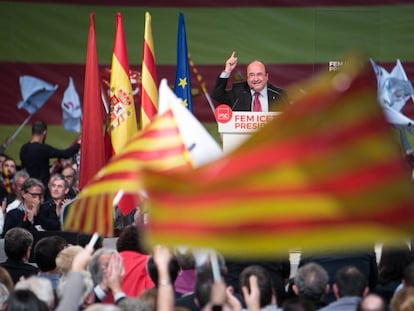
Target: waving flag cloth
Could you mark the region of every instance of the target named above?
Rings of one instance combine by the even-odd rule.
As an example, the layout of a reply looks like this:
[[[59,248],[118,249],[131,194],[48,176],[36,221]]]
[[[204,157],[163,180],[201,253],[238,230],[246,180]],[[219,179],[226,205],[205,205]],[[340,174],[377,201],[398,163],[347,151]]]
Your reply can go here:
[[[79,179],[79,186],[82,190],[94,176],[105,164],[105,151],[103,127],[105,114],[101,94],[101,89],[100,78],[96,45],[94,18],[94,13],[90,13],[90,19],[88,41],[86,58],[84,86],[83,109],[81,140],[80,166]]]
[[[45,104],[46,101],[53,95],[57,88],[58,85],[54,86],[40,79],[30,76],[26,75],[20,77],[20,83],[21,93],[23,100],[19,101],[17,105],[19,109],[24,109],[31,115],[32,115]]]
[[[192,171],[172,174],[150,171],[144,172],[143,177],[149,200],[150,221],[147,243],[202,248],[212,248],[229,257],[252,257],[256,258],[273,257],[279,253],[284,254],[290,249],[299,248],[310,253],[319,251],[352,249],[367,246],[372,249],[374,241],[393,242],[412,236],[414,229],[414,194],[411,181],[407,178],[406,165],[401,157],[398,145],[376,101],[375,83],[367,70],[360,72],[361,64],[350,59],[340,72],[328,72],[289,92],[293,105],[280,116],[269,123],[232,153]]]
[[[82,113],[79,96],[76,90],[74,85],[73,78],[69,76],[69,83],[67,89],[65,90],[61,106],[62,106],[62,116],[63,128],[67,131],[80,133]]]
[[[390,74],[382,67],[378,65],[371,59],[371,64],[377,77],[377,86],[378,100],[382,107],[383,107],[384,113],[389,123],[399,126],[405,126],[411,131],[413,131],[414,122],[401,111],[411,96],[412,100],[414,96],[414,90],[411,83],[408,79],[400,60],[399,59]]]
[[[182,13],[179,13],[178,31],[177,38],[177,55],[176,76],[175,81],[174,92],[178,97],[182,99],[185,106],[188,110],[192,112],[193,110],[192,104],[191,85],[190,68],[188,58],[188,54],[184,16]]]
[[[157,112],[158,95],[157,90],[158,83],[156,73],[154,48],[151,25],[151,16],[147,11],[145,15],[144,42],[143,47],[143,55],[142,66],[141,83],[142,87],[141,96],[141,101],[140,128],[142,129],[149,124],[156,114]]]
[[[131,84],[129,77],[129,67],[121,13],[116,13],[116,30],[112,61],[110,81],[110,106],[109,131],[114,155],[115,154],[119,153],[126,144],[137,132],[137,122]]]
[[[137,133],[137,125],[134,101],[132,88],[129,74],[130,72],[129,67],[121,14],[117,12],[116,19],[116,34],[113,53],[110,80],[110,100],[111,104],[110,109],[109,131],[111,139],[111,143],[114,154],[118,154],[129,140]],[[133,195],[129,195],[125,194],[121,191],[117,200],[117,204],[120,210],[127,213],[135,208],[138,201],[137,197]]]
[[[169,87],[166,79],[162,79],[160,83],[159,92],[159,108],[158,113],[163,113],[169,109],[172,109],[181,136],[190,156],[193,167],[198,167],[221,157],[223,153],[221,148],[206,130],[203,125],[199,122],[189,110],[185,108],[181,99],[177,97]]]
[[[113,202],[120,188],[127,194],[136,194],[143,189],[140,174],[142,167],[147,167],[157,170],[172,171],[191,167],[190,159],[179,133],[171,108],[164,113],[155,117],[153,121],[142,131],[130,140],[120,153],[114,156],[106,166],[97,174],[92,182],[82,191],[70,210],[65,224],[65,230],[71,230],[91,233],[96,231],[105,236],[111,236],[113,232],[113,224],[112,220]],[[76,213],[76,217],[70,213]]]
[[[53,94],[56,90],[58,86],[57,85],[53,86],[50,84],[40,79],[30,76],[26,75],[19,78],[22,100],[17,103],[17,107],[20,109],[25,109],[29,114],[23,122],[19,126],[16,130],[0,147],[0,151],[4,153],[6,149],[14,140],[24,127],[29,121],[35,112],[40,109]]]

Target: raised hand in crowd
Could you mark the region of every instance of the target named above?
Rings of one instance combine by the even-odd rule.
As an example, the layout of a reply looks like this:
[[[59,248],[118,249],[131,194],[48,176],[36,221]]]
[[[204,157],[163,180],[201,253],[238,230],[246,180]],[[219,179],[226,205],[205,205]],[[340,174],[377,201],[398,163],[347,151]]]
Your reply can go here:
[[[258,311],[261,309],[260,306],[260,292],[258,284],[258,280],[256,276],[252,274],[249,278],[249,289],[246,285],[242,287],[242,291],[245,302],[247,306],[250,311]]]
[[[158,284],[157,307],[157,311],[170,311],[174,310],[175,299],[174,294],[175,296],[173,285],[170,279],[169,272],[169,263],[172,257],[171,251],[165,246],[158,245],[154,247],[153,255],[153,259],[158,271]]]

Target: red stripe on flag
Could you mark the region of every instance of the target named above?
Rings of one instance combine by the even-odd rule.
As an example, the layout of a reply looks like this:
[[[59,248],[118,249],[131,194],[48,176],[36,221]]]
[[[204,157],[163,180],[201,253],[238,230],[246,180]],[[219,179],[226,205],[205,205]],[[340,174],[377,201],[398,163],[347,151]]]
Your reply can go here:
[[[181,222],[178,218],[174,222],[164,223],[158,222],[149,224],[150,230],[154,230],[158,234],[169,234],[173,232],[179,232],[180,234],[201,235],[211,236],[238,235],[242,232],[246,235],[255,234],[273,234],[280,235],[293,232],[300,234],[300,231],[310,232],[310,230],[315,229],[323,231],[333,227],[342,226],[348,226],[365,225],[370,222],[380,224],[385,227],[400,229],[400,226],[408,225],[413,223],[412,218],[414,218],[414,211],[411,201],[399,203],[400,205],[392,205],[382,211],[369,213],[360,213],[351,216],[347,215],[341,215],[340,217],[332,218],[317,217],[313,218],[302,218],[296,214],[294,218],[287,218],[278,217],[278,219],[260,219],[256,221],[248,221],[240,223],[236,222],[221,224],[205,222],[201,223],[189,222]],[[362,211],[364,206],[359,206]]]

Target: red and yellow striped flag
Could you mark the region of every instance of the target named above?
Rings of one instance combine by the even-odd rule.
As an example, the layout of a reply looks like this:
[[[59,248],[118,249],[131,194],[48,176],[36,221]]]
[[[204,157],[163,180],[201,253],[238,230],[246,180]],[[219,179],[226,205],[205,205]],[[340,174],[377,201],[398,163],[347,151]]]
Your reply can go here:
[[[232,153],[193,171],[173,174],[147,171],[143,176],[149,198],[150,228],[147,242],[151,244],[180,245],[212,248],[229,257],[247,257],[264,258],[286,253],[289,249],[300,248],[308,252],[343,250],[367,246],[372,249],[374,242],[390,242],[413,236],[414,228],[414,192],[395,138],[388,125],[376,100],[376,88],[374,78],[369,71],[361,71],[361,65],[350,59],[341,71],[323,74],[288,93],[294,103],[285,113],[268,124]]]
[[[171,110],[167,110],[164,114],[156,116],[151,124],[131,139],[121,152],[114,156],[106,166],[98,172],[93,181],[79,194],[78,198],[69,209],[64,228],[68,230],[90,233],[97,232],[104,236],[113,236],[113,202],[118,191],[122,190],[124,193],[138,195],[139,191],[143,189],[140,174],[143,167],[170,172],[177,170],[191,168],[191,161],[187,150],[183,142],[173,114]]]
[[[12,189],[11,188],[11,184],[9,176],[9,173],[7,169],[5,168],[4,167],[2,174],[4,186],[7,193],[11,193]]]
[[[151,15],[146,11],[145,16],[144,40],[143,49],[142,72],[141,77],[141,99],[140,128],[142,129],[149,124],[156,114],[157,113],[158,95],[157,89],[158,85],[156,73],[154,48],[151,25]]]
[[[116,13],[116,31],[113,51],[110,82],[110,113],[108,129],[110,134],[113,153],[115,154],[119,153],[128,141],[132,137],[137,133],[137,123],[134,102],[129,74],[129,67],[125,40],[121,13]]]

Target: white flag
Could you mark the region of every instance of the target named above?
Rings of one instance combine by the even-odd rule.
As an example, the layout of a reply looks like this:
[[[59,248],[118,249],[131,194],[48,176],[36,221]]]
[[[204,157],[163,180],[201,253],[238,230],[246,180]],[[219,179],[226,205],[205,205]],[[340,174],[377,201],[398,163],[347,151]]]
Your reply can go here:
[[[65,90],[61,106],[62,106],[62,118],[63,126],[66,131],[80,133],[81,121],[82,114],[80,100],[75,88],[72,77],[69,77],[69,83],[67,89]]]
[[[204,127],[183,104],[180,98],[177,97],[167,84],[167,80],[163,79],[160,84],[159,88],[158,105],[158,114],[161,114],[171,107],[179,129],[180,133],[192,159],[193,167],[197,167],[209,162],[217,159],[223,155],[222,150],[215,140],[211,136]]]
[[[41,108],[44,104],[53,94],[56,90],[58,86],[56,85],[54,86],[40,79],[30,76],[26,75],[24,76],[20,76],[19,80],[20,84],[22,99],[24,99],[16,104],[19,109],[25,109],[32,116],[37,110]]]
[[[414,124],[414,121],[412,120],[401,112],[402,109],[409,99],[411,97],[414,101],[414,91],[411,83],[408,79],[402,64],[398,58],[396,64],[389,74],[383,67],[379,66],[371,59],[371,63],[377,78],[378,94],[378,100],[382,107],[385,115],[389,123],[399,126],[405,126],[411,131]]]

